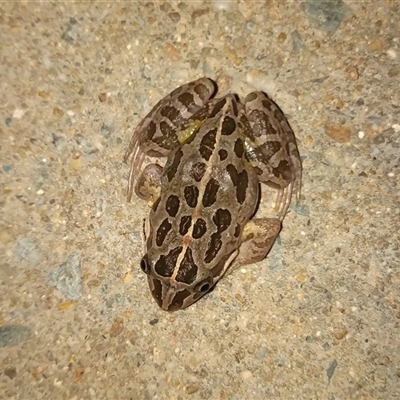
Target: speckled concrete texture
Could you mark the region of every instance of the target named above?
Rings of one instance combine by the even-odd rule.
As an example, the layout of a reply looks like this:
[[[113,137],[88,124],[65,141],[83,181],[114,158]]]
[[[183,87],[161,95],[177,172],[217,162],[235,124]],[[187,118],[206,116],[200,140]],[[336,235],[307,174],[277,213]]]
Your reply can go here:
[[[400,43],[400,1],[295,2],[266,0],[248,1],[20,3],[3,1],[0,5],[0,282],[0,397],[6,399],[327,399],[400,399],[400,177]],[[145,275],[140,271],[142,219],[148,214],[148,204],[136,198],[126,203],[128,166],[121,161],[135,126],[157,101],[179,85],[204,75],[216,80],[222,94],[231,91],[243,96],[255,89],[266,91],[284,110],[297,137],[304,170],[301,202],[292,206],[281,233],[267,259],[226,276],[211,293],[186,310],[170,314],[159,309],[149,292]]]

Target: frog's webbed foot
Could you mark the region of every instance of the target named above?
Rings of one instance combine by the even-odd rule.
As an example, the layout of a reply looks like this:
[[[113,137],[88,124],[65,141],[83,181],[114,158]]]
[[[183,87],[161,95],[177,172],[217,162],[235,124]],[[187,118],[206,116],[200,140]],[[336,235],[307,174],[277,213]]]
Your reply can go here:
[[[279,189],[277,195],[275,203],[275,211],[279,220],[282,221],[287,213],[291,202],[293,190],[293,184],[291,181],[285,188],[281,189]]]

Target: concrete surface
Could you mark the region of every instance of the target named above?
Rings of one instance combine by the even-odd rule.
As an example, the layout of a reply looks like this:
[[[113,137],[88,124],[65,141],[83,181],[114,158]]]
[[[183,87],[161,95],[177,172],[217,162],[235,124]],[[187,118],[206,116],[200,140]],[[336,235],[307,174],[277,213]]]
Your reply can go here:
[[[6,399],[369,399],[400,399],[400,237],[399,230],[400,173],[400,44],[400,1],[293,2],[273,1],[146,2],[1,2],[0,7],[0,84],[1,102],[0,133],[0,397]],[[304,169],[301,202],[287,215],[281,235],[267,259],[226,276],[213,292],[187,310],[169,314],[159,309],[150,295],[144,274],[140,270],[142,220],[148,213],[147,205],[136,197],[131,204],[125,201],[128,166],[121,161],[136,123],[163,96],[183,83],[204,75],[215,79],[222,93],[232,90],[242,96],[257,88],[268,92],[285,112],[297,136]]]

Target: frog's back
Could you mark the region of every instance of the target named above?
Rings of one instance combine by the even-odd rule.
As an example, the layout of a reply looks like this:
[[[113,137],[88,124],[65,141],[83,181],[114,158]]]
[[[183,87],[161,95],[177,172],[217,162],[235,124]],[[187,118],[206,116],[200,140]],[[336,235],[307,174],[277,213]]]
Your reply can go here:
[[[178,252],[190,247],[192,262],[198,266],[206,266],[208,270],[217,265],[223,266],[222,259],[237,249],[243,228],[254,212],[259,196],[259,187],[257,175],[246,159],[241,129],[244,129],[238,116],[240,111],[233,95],[228,95],[223,98],[212,102],[212,107],[208,116],[195,132],[183,144],[170,154],[166,163],[162,180],[161,196],[150,216],[150,225],[163,227],[151,235],[147,244],[155,253],[156,259],[162,254],[167,255],[174,250]]]

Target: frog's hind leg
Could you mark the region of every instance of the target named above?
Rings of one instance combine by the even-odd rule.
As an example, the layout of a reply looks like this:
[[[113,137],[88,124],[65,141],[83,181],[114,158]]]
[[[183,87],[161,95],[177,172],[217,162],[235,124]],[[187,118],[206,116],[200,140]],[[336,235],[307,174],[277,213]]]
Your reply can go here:
[[[260,182],[264,183],[278,191],[275,206],[277,217],[282,221],[289,208],[293,192],[298,196],[300,191],[301,173],[301,163],[293,131],[279,107],[262,92],[252,92],[245,99],[245,113],[242,113],[241,119],[244,129],[246,153],[250,162],[256,170]]]
[[[134,132],[127,150],[124,157],[124,162],[131,160],[127,197],[129,201],[136,190],[137,184],[143,165],[146,156],[155,157],[167,157],[170,152],[178,146],[191,133],[187,126],[194,123],[189,119],[200,110],[215,93],[215,85],[213,81],[204,77],[188,83],[176,89],[157,103],[153,108],[139,123]]]
[[[238,255],[233,262],[229,270],[231,272],[245,265],[258,262],[265,258],[272,246],[281,229],[281,221],[276,218],[257,218],[248,222],[243,229],[242,240],[239,250]]]

